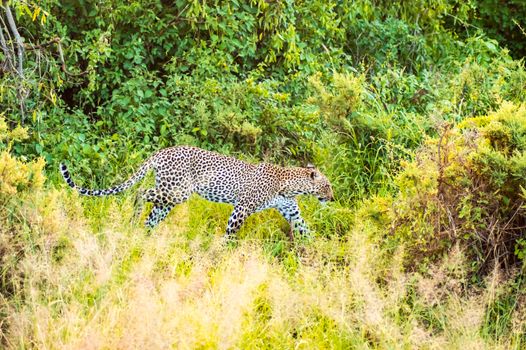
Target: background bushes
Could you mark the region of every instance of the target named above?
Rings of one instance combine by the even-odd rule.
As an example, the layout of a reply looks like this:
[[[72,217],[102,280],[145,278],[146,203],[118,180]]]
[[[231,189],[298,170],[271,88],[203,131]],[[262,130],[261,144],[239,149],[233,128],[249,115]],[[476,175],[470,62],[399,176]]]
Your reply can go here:
[[[448,346],[522,348],[526,321],[523,292],[526,213],[526,75],[524,63],[523,3],[479,0],[387,1],[200,1],[48,0],[39,2],[9,1],[0,8],[2,19],[9,4],[25,42],[23,78],[8,62],[16,60],[16,47],[6,26],[0,24],[8,44],[0,53],[0,293],[0,344],[9,347],[79,347],[94,334],[109,348],[160,338],[169,343],[176,334],[186,346],[243,346],[292,347],[302,343],[311,348],[336,346],[442,348]],[[284,165],[316,164],[332,180],[337,202],[320,209],[313,199],[300,201],[303,213],[316,235],[314,242],[284,242],[286,223],[272,211],[251,217],[240,233],[242,244],[232,251],[216,244],[231,209],[196,199],[177,207],[156,234],[147,237],[132,216],[132,195],[112,199],[83,199],[64,189],[56,165],[65,159],[78,182],[88,187],[105,187],[126,179],[147,157],[160,148],[183,144],[195,145],[252,161],[268,161]],[[224,310],[243,310],[239,323],[224,324]],[[215,332],[226,327],[229,331],[221,344]],[[167,312],[143,312],[144,305]],[[144,328],[143,315],[151,317],[150,328]],[[260,329],[270,330],[268,338],[260,339]]]

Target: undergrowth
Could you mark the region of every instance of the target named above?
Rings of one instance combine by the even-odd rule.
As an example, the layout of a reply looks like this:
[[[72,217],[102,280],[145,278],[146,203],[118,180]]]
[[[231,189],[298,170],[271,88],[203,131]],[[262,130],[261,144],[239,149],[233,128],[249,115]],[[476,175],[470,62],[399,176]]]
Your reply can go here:
[[[379,230],[374,223],[366,220],[345,229],[345,236],[326,235],[326,228],[349,218],[348,210],[336,206],[324,210],[322,223],[314,219],[320,209],[311,203],[304,203],[307,218],[317,235],[313,241],[289,243],[281,219],[273,212],[257,214],[245,224],[235,247],[225,247],[219,243],[229,213],[226,207],[195,198],[177,207],[151,236],[133,222],[133,197],[102,199],[103,204],[83,200],[76,194],[64,189],[49,189],[28,194],[19,210],[24,219],[2,229],[3,243],[2,278],[11,280],[10,294],[5,294],[0,305],[5,322],[2,331],[2,344],[8,348],[228,348],[353,348],[357,347],[390,348],[418,347],[422,348],[466,347],[520,348],[525,324],[521,305],[508,314],[505,329],[493,330],[495,323],[489,321],[503,307],[510,311],[503,297],[512,286],[502,281],[497,269],[488,275],[487,288],[476,293],[462,293],[468,260],[460,249],[454,250],[428,274],[403,272],[403,250],[392,255],[373,241]],[[524,299],[522,292],[515,292],[517,298]]]

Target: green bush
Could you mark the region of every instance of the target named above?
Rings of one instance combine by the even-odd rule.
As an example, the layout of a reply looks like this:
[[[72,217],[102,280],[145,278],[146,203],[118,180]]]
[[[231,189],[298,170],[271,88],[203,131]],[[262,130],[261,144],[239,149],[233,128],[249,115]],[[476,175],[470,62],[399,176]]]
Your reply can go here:
[[[486,116],[466,119],[456,127],[444,124],[437,137],[428,139],[413,161],[404,163],[403,171],[395,179],[400,192],[394,200],[391,212],[393,237],[406,244],[409,262],[437,259],[455,243],[459,243],[468,251],[472,261],[472,273],[486,273],[494,264],[507,270],[524,260],[524,256],[521,231],[526,223],[525,193],[526,179],[526,106],[504,102],[498,110]]]
[[[476,0],[471,15],[473,24],[484,29],[490,37],[506,44],[513,56],[519,59],[526,55],[526,46],[525,42],[526,36],[526,21],[523,14],[526,12],[526,3],[520,0],[513,0],[504,2],[491,0]]]
[[[469,5],[455,1],[438,0],[426,3],[427,12],[423,13],[411,3],[324,1],[296,3],[257,1],[200,3],[145,1],[59,2],[51,0],[37,4],[12,2],[29,45],[42,44],[60,36],[68,74],[62,70],[56,44],[26,51],[27,114],[24,122],[30,129],[30,139],[13,147],[14,154],[43,158],[52,169],[64,158],[71,160],[75,172],[100,185],[107,185],[106,178],[123,179],[152,152],[162,147],[184,143],[276,162],[298,164],[316,159],[321,166],[328,167],[319,148],[328,148],[344,163],[365,153],[367,159],[349,171],[354,181],[344,184],[346,198],[359,198],[380,185],[397,167],[396,162],[420,143],[424,134],[430,131],[428,120],[436,117],[457,120],[484,113],[505,99],[517,102],[524,98],[524,64],[512,60],[493,42],[481,34],[461,41],[443,27],[450,15],[467,21]],[[11,74],[0,76],[0,104],[8,121],[15,124],[21,120],[16,92],[18,84]],[[353,97],[362,102],[345,111],[349,88],[343,85],[350,74],[359,77],[362,91]],[[316,78],[326,91],[313,89]],[[349,169],[344,166],[333,172],[341,174]],[[318,142],[323,138],[330,141],[326,147]],[[330,94],[335,99],[323,101]],[[57,173],[49,172],[54,181]]]

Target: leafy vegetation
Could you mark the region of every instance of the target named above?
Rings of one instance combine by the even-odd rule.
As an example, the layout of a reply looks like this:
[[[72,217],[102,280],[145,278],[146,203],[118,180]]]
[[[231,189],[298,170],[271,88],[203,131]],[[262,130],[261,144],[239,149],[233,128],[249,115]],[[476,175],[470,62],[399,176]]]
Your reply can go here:
[[[417,153],[415,161],[406,163],[395,180],[400,190],[399,195],[394,199],[398,204],[392,211],[394,236],[408,244],[411,264],[422,258],[429,259],[442,254],[456,243],[462,244],[472,260],[472,272],[476,273],[495,265],[507,271],[517,258],[523,258],[521,242],[523,236],[521,232],[525,223],[525,181],[526,111],[524,105],[518,106],[505,102],[500,109],[487,116],[466,119],[452,129],[450,124],[444,124],[438,136],[428,140]]]
[[[265,1],[55,1],[30,2],[10,0],[0,6],[0,326],[0,348],[398,348],[524,348],[526,327],[524,280],[526,248],[526,72],[524,65],[524,18],[515,15],[523,6],[521,2],[435,0],[431,1]],[[312,241],[287,241],[286,222],[271,210],[251,217],[243,227],[237,247],[220,246],[220,239],[231,208],[195,198],[177,208],[155,232],[147,236],[133,210],[134,192],[115,198],[82,198],[64,187],[56,166],[65,159],[79,183],[102,188],[124,180],[154,151],[177,144],[191,144],[251,161],[268,161],[283,165],[317,164],[333,183],[337,202],[321,209],[314,199],[304,198],[300,204],[315,237]]]
[[[470,14],[472,25],[478,29],[482,28],[490,36],[504,43],[514,57],[519,58],[524,57],[526,50],[526,46],[524,42],[524,37],[526,25],[526,21],[522,15],[526,10],[526,4],[519,0],[508,1],[504,3],[488,0],[476,0]]]

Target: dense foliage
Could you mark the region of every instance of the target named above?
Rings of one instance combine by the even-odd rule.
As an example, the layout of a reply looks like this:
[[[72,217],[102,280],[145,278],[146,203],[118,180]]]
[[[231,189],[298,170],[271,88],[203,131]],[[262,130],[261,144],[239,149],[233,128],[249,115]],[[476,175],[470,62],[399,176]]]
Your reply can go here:
[[[109,305],[119,305],[121,287],[137,282],[132,272],[144,260],[159,290],[174,281],[204,280],[220,292],[238,270],[230,268],[234,261],[247,268],[244,253],[254,256],[254,266],[271,272],[244,297],[255,302],[242,326],[231,334],[244,334],[234,343],[180,343],[204,347],[294,346],[304,341],[312,347],[392,347],[403,343],[410,347],[434,346],[422,338],[462,343],[468,330],[474,345],[524,346],[525,321],[523,282],[526,257],[526,72],[523,59],[526,39],[523,1],[456,0],[408,1],[361,0],[355,1],[239,1],[47,0],[38,2],[10,0],[0,6],[0,204],[0,318],[16,313],[18,322],[0,320],[0,346],[24,347],[26,338],[37,347],[83,347],[75,342],[74,328],[38,339],[26,317],[47,311],[50,323],[75,314],[79,323],[107,315],[108,330],[114,326],[110,313],[98,312]],[[316,164],[331,179],[338,203],[318,211],[310,201],[301,202],[318,241],[299,250],[284,243],[281,228],[264,219],[251,219],[240,236],[260,239],[261,251],[247,243],[236,252],[217,249],[212,233],[221,233],[228,211],[199,201],[188,204],[199,212],[188,215],[186,205],[175,214],[186,225],[169,223],[161,238],[171,243],[161,257],[151,252],[158,248],[133,225],[129,225],[131,198],[98,202],[61,191],[57,164],[65,159],[79,183],[103,188],[127,178],[149,155],[163,147],[187,143],[253,161],[269,161],[283,165]],[[481,312],[473,328],[454,328],[452,314],[460,308],[456,302]],[[304,316],[287,316],[274,291],[283,287]],[[332,287],[343,292],[320,307],[302,294],[332,295]],[[283,321],[263,341],[256,337],[276,319]],[[363,290],[348,288],[348,280],[361,281],[374,298],[373,302]],[[199,315],[198,296],[182,306]],[[23,40],[18,40],[9,21],[10,10]],[[380,302],[377,316],[355,311],[374,308]],[[430,302],[422,283],[437,291]],[[95,275],[93,265],[106,267],[105,276]],[[303,285],[310,275],[319,290]],[[127,347],[119,343],[106,342],[105,347]],[[227,259],[216,266],[218,251]],[[129,245],[121,236],[136,238]],[[74,259],[88,259],[77,266]],[[345,316],[336,317],[339,306]]]
[[[493,0],[475,0],[470,16],[472,25],[477,29],[481,28],[491,37],[496,39],[507,47],[515,58],[520,59],[526,55],[526,46],[524,36],[526,33],[526,18],[524,15],[526,12],[526,2],[519,0],[513,0],[504,2]]]
[[[100,183],[103,174],[122,176],[115,165],[126,160],[132,166],[155,150],[168,145],[187,143],[228,152],[242,152],[279,161],[291,157],[303,161],[314,156],[313,147],[324,134],[327,126],[308,98],[321,93],[318,86],[332,83],[334,74],[349,72],[362,77],[361,110],[345,109],[354,106],[339,106],[336,117],[351,119],[351,127],[358,130],[381,128],[393,135],[400,126],[416,129],[412,136],[401,135],[396,144],[413,147],[419,143],[419,136],[431,126],[426,121],[428,113],[442,114],[456,120],[482,112],[498,103],[493,95],[495,81],[501,86],[496,93],[508,100],[519,100],[524,93],[520,86],[521,72],[495,42],[479,36],[460,42],[441,28],[444,13],[466,13],[465,5],[437,1],[430,5],[436,11],[424,14],[424,20],[414,21],[421,15],[414,5],[376,6],[369,2],[310,2],[295,6],[282,2],[217,2],[213,4],[177,2],[173,5],[162,2],[50,2],[31,6],[21,2],[14,2],[28,41],[37,46],[58,36],[64,52],[66,69],[62,70],[56,44],[27,51],[25,84],[27,97],[26,123],[31,127],[32,142],[17,149],[18,153],[42,155],[51,166],[66,157],[86,176],[95,176]],[[2,109],[6,118],[13,124],[21,120],[15,82],[3,78]],[[356,147],[365,147],[371,140],[357,131]],[[364,151],[374,154],[385,146],[376,141]],[[353,178],[375,177],[375,169],[370,169],[370,174],[357,173]],[[339,99],[330,103],[353,103]],[[311,89],[315,74],[318,83]]]

